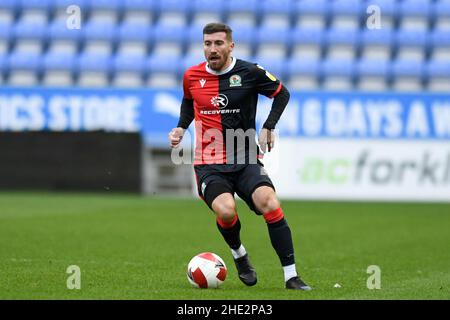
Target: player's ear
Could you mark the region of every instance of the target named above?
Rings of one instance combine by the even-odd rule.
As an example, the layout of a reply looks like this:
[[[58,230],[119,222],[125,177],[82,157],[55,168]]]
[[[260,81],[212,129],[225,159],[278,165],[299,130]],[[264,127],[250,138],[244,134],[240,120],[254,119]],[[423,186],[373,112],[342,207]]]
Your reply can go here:
[[[231,42],[230,47],[231,50],[235,49],[234,48],[234,44],[235,46],[234,42]]]

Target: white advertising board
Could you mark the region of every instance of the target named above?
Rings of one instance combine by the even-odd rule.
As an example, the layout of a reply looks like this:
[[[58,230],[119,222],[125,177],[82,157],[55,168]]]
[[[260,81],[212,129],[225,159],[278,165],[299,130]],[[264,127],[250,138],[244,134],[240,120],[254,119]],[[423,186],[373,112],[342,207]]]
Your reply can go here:
[[[341,139],[314,139],[288,138],[284,137],[280,139],[272,152],[265,155],[263,161],[268,172],[275,185],[279,198],[304,199],[364,200],[434,201],[450,202],[450,143],[443,141],[370,140],[360,139],[347,140]]]

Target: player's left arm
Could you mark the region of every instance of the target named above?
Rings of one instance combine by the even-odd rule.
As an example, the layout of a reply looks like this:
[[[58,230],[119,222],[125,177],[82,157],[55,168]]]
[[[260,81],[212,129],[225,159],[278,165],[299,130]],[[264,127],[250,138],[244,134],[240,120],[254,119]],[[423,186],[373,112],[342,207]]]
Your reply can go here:
[[[258,93],[262,94],[270,98],[273,98],[272,106],[268,117],[264,123],[259,136],[259,144],[263,153],[266,149],[270,152],[274,146],[275,138],[274,129],[287,105],[290,98],[290,94],[287,88],[273,75],[258,65],[255,71],[256,77],[256,84]]]

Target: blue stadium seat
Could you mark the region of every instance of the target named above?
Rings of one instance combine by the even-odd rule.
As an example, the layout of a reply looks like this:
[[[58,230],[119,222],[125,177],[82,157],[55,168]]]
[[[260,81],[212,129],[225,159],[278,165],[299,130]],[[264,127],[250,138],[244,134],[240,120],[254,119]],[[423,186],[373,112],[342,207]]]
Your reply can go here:
[[[6,74],[6,73],[8,70],[8,56],[6,54],[0,53],[0,75]],[[1,82],[1,77],[0,80]]]
[[[289,59],[286,64],[285,69],[287,77],[290,78],[293,76],[301,74],[302,75],[308,75],[317,76],[320,72],[320,61],[313,59]]]
[[[291,31],[289,36],[291,40],[290,46],[291,57],[295,57],[301,59],[306,58],[317,59],[321,58],[324,45],[325,34],[323,28],[308,28],[296,28]]]
[[[185,55],[201,58],[203,57],[203,26],[199,24],[193,24],[188,27],[186,31],[187,37],[185,41],[186,41],[186,51]]]
[[[269,57],[260,57],[256,56],[251,60],[255,63],[262,67],[270,73],[279,79],[283,81],[286,79],[285,66],[285,60],[283,59],[272,59]]]
[[[335,0],[330,3],[330,14],[331,20],[330,25],[334,28],[349,28],[358,29],[360,22],[362,5],[360,0]]]
[[[12,37],[12,35],[13,25],[7,22],[0,21],[0,41],[9,41]]]
[[[428,17],[432,12],[432,6],[431,8],[432,1],[428,0],[403,0],[403,1],[399,3],[399,5],[400,13],[402,17],[409,16],[415,16]]]
[[[292,58],[286,61],[288,62],[285,65],[285,76],[288,80],[287,87],[292,90],[314,90],[319,88],[320,62],[321,61],[317,59],[299,58],[301,59]]]
[[[382,28],[380,29],[364,29],[360,35],[361,57],[366,58],[373,58],[385,60],[389,60],[391,57],[392,49],[394,42],[394,34],[391,28]]]
[[[43,42],[47,41],[48,31],[47,24],[42,23],[38,22],[22,21],[24,22],[18,22],[14,27],[14,37],[21,39],[31,39],[40,40]]]
[[[320,75],[322,79],[322,87],[325,89],[334,91],[351,90],[353,89],[353,82],[355,74],[355,66],[353,60],[349,59],[327,59],[322,62]]]
[[[223,21],[225,13],[225,3],[222,1],[215,1],[213,2],[209,0],[193,0],[195,1],[191,1],[191,9],[194,16],[199,13],[209,13],[209,14],[213,13],[218,15],[218,21]]]
[[[358,47],[359,34],[358,30],[351,28],[337,28],[333,29],[329,29],[326,35],[327,57],[330,58],[338,58],[353,59],[355,58]]]
[[[82,12],[86,12],[89,6],[89,3],[92,1],[86,0],[53,0],[53,5],[55,9],[65,9],[71,5],[74,5],[79,6]]]
[[[400,5],[400,14],[401,18],[399,26],[401,28],[409,28],[414,29],[429,30],[429,23],[432,17],[432,10],[431,4],[429,0],[404,0]]]
[[[113,58],[113,67],[115,72],[121,72],[126,71],[138,73],[142,73],[145,71],[146,67],[146,58],[140,55],[123,54],[119,55],[118,55]]]
[[[118,26],[118,38],[122,41],[135,41],[152,42],[152,29],[150,25],[143,23],[134,22],[136,23],[124,23]]]
[[[235,43],[234,52],[236,57],[242,58],[244,59],[252,56],[255,50],[257,41],[257,36],[256,32],[257,28],[255,28],[249,25],[241,25],[238,24],[231,26],[233,31],[233,40]]]
[[[100,72],[109,73],[112,68],[112,59],[110,55],[104,54],[97,54],[81,53],[77,58],[77,72],[84,71],[96,71]]]
[[[356,62],[356,69],[355,71],[358,76],[373,76],[388,77],[390,73],[390,62],[385,60],[369,59],[362,59]]]
[[[167,11],[172,11],[179,12],[183,11],[186,12],[190,12],[191,10],[191,1],[187,0],[168,0],[164,1],[160,1],[159,4],[158,9],[160,13]]]
[[[361,1],[359,0],[333,0],[335,1],[331,1],[330,6],[331,14],[335,16],[336,15],[349,15],[359,17],[361,13],[362,5]]]
[[[4,0],[0,1],[0,10],[7,10],[15,14],[19,8],[19,4],[17,0]]]
[[[368,13],[369,6],[375,6],[379,8],[378,14],[380,14],[381,24],[380,28],[392,28],[392,29],[396,27],[396,22],[399,16],[398,1],[388,0],[367,0],[364,12],[364,16],[367,18],[375,13],[371,7]],[[365,25],[366,23],[374,21],[371,19],[366,21]]]
[[[117,24],[109,22],[104,22],[90,21],[85,24],[81,30],[83,31],[83,37],[85,41],[90,40],[99,40],[111,42],[111,44],[116,40],[117,34]]]
[[[425,71],[423,63],[419,63],[415,60],[412,59],[406,60],[396,60],[392,63],[391,68],[392,89],[396,91],[407,91],[407,92],[423,90],[424,87]]]
[[[82,35],[83,29],[71,29],[67,28],[66,21],[66,19],[56,19],[50,24],[48,28],[49,38],[51,41],[58,40],[70,40],[76,42],[80,41],[82,39]]]
[[[53,2],[52,0],[21,0],[19,5],[20,9],[37,9],[46,10],[50,11],[51,8],[52,10]]]
[[[186,28],[187,29],[186,32],[187,39],[186,40],[188,44],[195,43],[203,43],[203,27],[205,27],[201,25],[197,25],[193,24]]]
[[[383,59],[372,59],[362,59],[357,62],[355,66],[355,70],[357,77],[357,87],[359,90],[370,91],[384,91],[389,88],[390,70],[390,61]]]
[[[257,15],[258,5],[258,0],[249,0],[245,1],[237,0],[230,0],[226,2],[225,8],[226,14],[226,21],[230,25],[232,29],[236,29],[234,25],[240,25],[255,26],[258,19]]]
[[[440,77],[445,77],[450,79],[450,63],[447,61],[431,61],[427,63],[426,68],[426,75],[428,79],[430,79]]]
[[[258,45],[256,55],[272,56],[275,58],[282,58],[286,56],[288,51],[289,38],[289,34],[288,30],[284,28],[268,27],[261,27],[257,29],[256,36]]]
[[[244,1],[240,0],[230,0],[226,1],[226,9],[228,16],[230,13],[237,12],[248,12],[253,13],[257,11],[258,9],[258,0],[248,0]]]
[[[290,37],[293,45],[296,44],[312,44],[323,45],[325,40],[325,35],[326,37],[325,31],[319,28],[310,28],[306,29],[306,28],[301,29],[295,28],[290,33]]]
[[[76,55],[67,53],[62,53],[52,52],[44,55],[43,60],[43,66],[46,71],[51,70],[67,70],[72,72],[76,72],[76,67],[77,59]]]
[[[364,29],[361,33],[360,38],[361,45],[372,45],[370,44],[380,45],[391,46],[393,43],[394,37],[393,30],[389,28],[383,28],[379,29],[376,29],[372,30],[368,29]]]
[[[78,56],[76,69],[77,79],[77,85],[83,87],[104,87],[110,85],[110,78],[112,71],[113,64],[112,63],[112,59],[110,55],[106,53],[92,53],[84,52]]]
[[[433,48],[442,47],[450,47],[450,32],[447,30],[435,30],[431,33],[430,40]],[[449,61],[450,59],[450,54],[449,56]]]
[[[172,59],[171,57],[155,55],[151,55],[153,56],[149,56],[146,62],[146,70],[151,73],[168,73],[177,74],[180,70],[180,65],[186,62],[182,58],[181,63],[179,59]],[[192,64],[188,66],[186,65],[185,69],[193,65],[201,63],[201,61],[196,60],[192,62],[191,60]]]
[[[450,65],[450,30],[436,29],[431,33],[430,38],[431,46],[432,50],[430,55],[431,59],[446,60]]]
[[[261,14],[263,15],[271,13],[280,13],[284,14],[288,16],[292,13],[293,7],[293,0],[262,0],[259,6]]]
[[[101,22],[107,21],[111,23],[118,23],[121,16],[122,2],[121,0],[97,0],[95,1],[90,1],[89,6],[89,21],[92,22],[96,21]]]
[[[283,27],[290,26],[292,17],[293,7],[293,0],[264,0],[260,2],[258,11],[261,21],[261,26],[278,26]]]
[[[300,15],[314,14],[326,16],[330,13],[329,12],[330,8],[328,0],[299,0],[293,3],[293,11],[296,17]]]
[[[433,7],[433,13],[435,17],[450,17],[450,1],[448,0],[436,0]]]
[[[435,92],[442,92],[446,93],[450,92],[450,65],[449,61],[445,61],[441,60],[442,61],[430,61],[426,66],[426,70],[427,90]]]
[[[188,20],[190,19],[191,15],[191,1],[187,0],[168,0],[159,2],[158,13],[159,18],[157,24],[168,24],[185,25]],[[176,15],[176,19],[177,20],[173,21],[173,15]]]
[[[19,70],[23,70],[32,71],[36,73],[40,72],[42,67],[42,60],[40,55],[35,53],[19,52],[12,52],[8,59],[8,65],[9,69],[15,71]]]
[[[424,74],[424,65],[413,60],[396,60],[392,63],[391,76],[396,77],[410,77],[421,78]]]
[[[423,46],[427,45],[428,41],[427,37],[428,33],[428,32],[424,31],[403,29],[398,29],[395,36],[395,41],[398,47],[399,46]]]
[[[113,63],[114,75],[112,85],[116,87],[143,87],[143,81],[146,70],[146,60],[144,56],[135,54],[120,54],[114,57]]]
[[[450,1],[448,0],[437,0],[433,8],[434,27],[436,31],[436,29],[440,29],[450,31]]]
[[[18,52],[12,52],[8,59],[8,66],[9,70],[8,75],[8,84],[15,86],[35,86],[39,84],[39,76],[42,70],[42,59],[40,54],[36,52],[31,53],[29,52],[20,51]]]
[[[175,64],[176,65],[172,66],[177,68],[177,73],[181,80],[181,77],[187,69],[193,66],[195,66],[205,61],[205,59],[199,59],[198,57],[190,56],[186,56],[182,58],[179,63]]]
[[[188,39],[186,39],[188,36],[188,32],[186,28],[177,26],[166,26],[156,25],[153,30],[153,33],[155,41],[159,42],[164,41],[175,41],[179,43],[183,43]]]
[[[123,8],[127,10],[145,10],[152,11],[156,10],[157,6],[157,1],[155,0],[124,0],[123,3]]]
[[[370,5],[374,5],[379,7],[380,9],[380,13],[383,17],[383,15],[392,16],[396,16],[398,13],[398,9],[399,1],[393,0],[367,0],[366,5],[363,7],[366,8]]]
[[[118,11],[122,9],[122,1],[120,0],[96,0],[94,1],[90,1],[90,10],[103,9],[115,11]]]
[[[326,36],[326,41],[327,45],[340,44],[352,45],[356,47],[358,44],[359,37],[359,33],[358,30],[353,29],[349,28],[332,28],[327,31]]]
[[[69,87],[73,86],[74,82],[74,74],[76,74],[77,66],[77,58],[75,54],[66,52],[63,53],[59,52],[48,52],[43,58],[44,71],[42,76],[41,83],[42,85],[54,87]]]
[[[134,23],[138,22],[143,23],[153,24],[155,17],[156,19],[157,7],[157,0],[124,0],[123,3],[123,12],[122,23]]]
[[[156,43],[169,42],[174,43],[183,48],[189,36],[188,31],[185,27],[177,26],[172,26],[156,25],[153,30],[153,37]]]
[[[354,69],[354,65],[352,60],[344,59],[326,59],[323,60],[320,68],[321,72],[320,71],[321,75],[326,77],[331,76],[339,76],[352,77],[355,71]]]
[[[257,39],[256,40],[259,45],[266,43],[278,43],[287,46],[287,42],[289,39],[289,32],[290,30],[283,27],[259,27],[256,31],[256,35]]]
[[[236,46],[238,46],[245,43],[251,45],[252,48],[254,48],[257,42],[256,38],[257,36],[257,28],[250,27],[245,25],[241,26],[242,25],[233,25],[235,26],[231,26],[231,27],[233,31],[233,40],[236,44]]]
[[[185,68],[182,67],[185,59],[174,58],[166,56],[153,55],[148,58],[146,62],[146,66],[145,70],[148,75],[146,78],[147,86],[155,87],[160,88],[180,88],[180,81]],[[197,60],[195,64],[200,63]]]

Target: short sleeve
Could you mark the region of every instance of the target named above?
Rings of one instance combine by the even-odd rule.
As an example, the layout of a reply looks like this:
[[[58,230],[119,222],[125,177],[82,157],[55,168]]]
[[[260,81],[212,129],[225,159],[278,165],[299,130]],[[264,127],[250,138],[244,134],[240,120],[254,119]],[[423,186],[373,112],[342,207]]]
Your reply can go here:
[[[185,72],[183,78],[183,94],[184,98],[192,100],[192,96],[189,87],[189,70]]]
[[[257,92],[267,97],[272,98],[276,96],[280,91],[282,86],[280,80],[278,79],[268,71],[261,66],[256,64],[253,70],[255,75]]]

